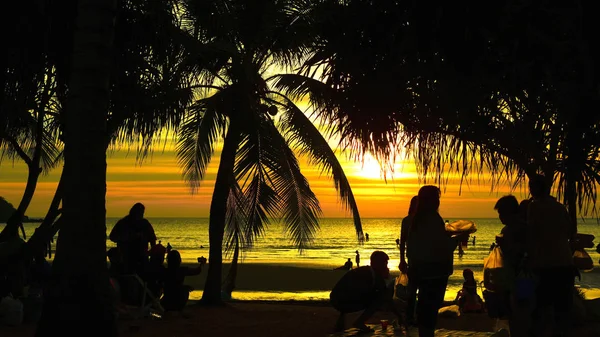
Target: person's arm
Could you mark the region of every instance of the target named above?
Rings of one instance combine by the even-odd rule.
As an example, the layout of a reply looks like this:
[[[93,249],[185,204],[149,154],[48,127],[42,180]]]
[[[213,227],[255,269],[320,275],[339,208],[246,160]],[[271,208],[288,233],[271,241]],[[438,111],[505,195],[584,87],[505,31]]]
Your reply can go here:
[[[185,275],[188,276],[193,276],[198,275],[201,273],[202,269],[202,265],[201,264],[196,267],[186,267]]]
[[[404,274],[407,270],[407,265],[405,257],[406,244],[409,221],[407,217],[405,217],[402,221],[401,225],[400,242],[399,247],[400,245],[400,261],[399,268]]]
[[[157,237],[156,236],[153,227],[150,222],[146,219],[144,219],[146,223],[148,234],[148,240],[151,246],[152,249],[156,244]]]
[[[122,220],[119,220],[112,229],[109,235],[109,239],[117,244],[119,241],[123,241],[123,229]]]

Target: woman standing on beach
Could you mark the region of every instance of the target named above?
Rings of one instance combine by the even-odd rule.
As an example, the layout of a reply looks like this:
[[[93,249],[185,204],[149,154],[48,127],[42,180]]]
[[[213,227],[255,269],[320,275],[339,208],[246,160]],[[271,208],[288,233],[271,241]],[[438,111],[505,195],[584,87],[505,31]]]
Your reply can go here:
[[[409,278],[415,285],[419,294],[417,306],[417,319],[420,337],[433,337],[437,321],[438,310],[442,305],[449,276],[453,273],[453,253],[459,241],[463,240],[464,236],[452,237],[446,232],[443,218],[439,215],[438,210],[440,203],[440,189],[434,185],[422,186],[418,193],[418,201],[415,213],[409,230],[407,243],[408,271]]]
[[[418,196],[413,196],[410,202],[409,208],[407,216],[403,218],[401,225],[399,246],[400,252],[400,261],[399,268],[402,273],[407,273],[407,265],[405,257],[406,245],[409,231],[417,206]],[[414,315],[416,296],[416,288],[414,282],[413,283],[409,277],[407,300],[407,323],[411,325],[415,323]]]

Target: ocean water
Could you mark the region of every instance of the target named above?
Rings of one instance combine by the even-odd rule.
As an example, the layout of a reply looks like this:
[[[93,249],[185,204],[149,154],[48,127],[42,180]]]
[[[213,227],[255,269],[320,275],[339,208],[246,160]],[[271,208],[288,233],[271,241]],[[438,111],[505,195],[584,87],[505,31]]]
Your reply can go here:
[[[401,219],[363,219],[363,231],[369,234],[369,241],[361,245],[357,240],[352,220],[345,218],[329,218],[321,220],[319,230],[311,247],[301,253],[293,245],[285,233],[285,228],[280,222],[274,221],[266,228],[265,235],[256,241],[255,248],[243,253],[243,263],[262,263],[303,265],[307,267],[328,269],[342,265],[350,257],[354,263],[355,251],[359,250],[363,264],[368,264],[369,256],[374,250],[383,250],[390,256],[389,267],[395,273],[399,262],[399,252],[395,242],[399,235]],[[165,247],[169,242],[173,248],[179,250],[184,261],[192,263],[200,256],[208,257],[209,242],[208,237],[208,218],[149,218],[159,239]],[[462,270],[467,267],[473,270],[477,279],[482,280],[483,261],[489,254],[489,247],[503,226],[498,219],[467,219],[474,221],[477,227],[475,246],[470,241],[462,259],[455,255],[454,262],[454,275],[450,278],[448,297],[453,297],[462,282]],[[329,288],[321,291],[300,293],[241,292],[237,294],[245,299],[311,299],[328,298]],[[582,288],[589,289],[593,297],[600,295],[600,272],[585,273],[579,283]],[[595,235],[597,244],[600,243],[600,224],[591,219],[578,225],[578,232]],[[593,249],[587,249],[597,267],[599,263],[600,255]],[[118,219],[107,218],[107,236]],[[38,224],[31,223],[24,225],[29,236]],[[113,247],[114,243],[107,241],[108,247]],[[200,296],[197,291],[193,297]],[[459,219],[447,219],[451,221]]]

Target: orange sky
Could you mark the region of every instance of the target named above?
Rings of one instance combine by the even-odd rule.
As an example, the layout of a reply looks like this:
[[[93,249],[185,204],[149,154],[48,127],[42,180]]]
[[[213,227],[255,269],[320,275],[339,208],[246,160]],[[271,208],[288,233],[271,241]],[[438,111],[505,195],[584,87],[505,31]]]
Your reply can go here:
[[[195,195],[191,195],[190,190],[182,179],[172,146],[167,146],[164,152],[161,147],[141,165],[136,165],[135,152],[123,150],[109,152],[107,179],[107,217],[119,217],[125,215],[133,203],[140,202],[146,204],[146,217],[207,217],[220,152],[215,153],[208,172],[207,179],[201,183],[201,187]],[[404,217],[407,211],[409,201],[421,185],[417,178],[414,164],[410,162],[399,162],[395,163],[397,172],[386,183],[381,176],[378,163],[368,157],[364,164],[346,160],[347,155],[341,152],[338,156],[351,183],[362,217],[368,218],[385,217]],[[471,217],[497,217],[493,207],[498,197],[509,193],[508,187],[502,187],[501,191],[491,193],[489,183],[464,183],[460,196],[457,181],[449,181],[442,196],[440,212],[444,218]],[[332,181],[324,176],[320,176],[319,168],[311,167],[302,161],[303,172],[320,201],[325,217],[350,217],[349,213],[343,210],[338,201]],[[19,202],[24,189],[27,173],[25,165],[20,162],[12,162],[5,159],[0,165],[0,195],[16,206]],[[44,215],[55,190],[61,169],[57,169],[47,176],[41,177],[32,203],[27,213],[30,216],[39,217]],[[521,200],[526,195],[519,189],[513,193]]]

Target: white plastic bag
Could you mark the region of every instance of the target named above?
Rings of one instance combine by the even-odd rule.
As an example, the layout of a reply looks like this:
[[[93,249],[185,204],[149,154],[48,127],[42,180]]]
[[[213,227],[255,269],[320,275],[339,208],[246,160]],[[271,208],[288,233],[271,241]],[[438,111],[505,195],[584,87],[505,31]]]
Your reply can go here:
[[[403,300],[407,300],[408,296],[408,276],[406,273],[400,272],[400,274],[396,279],[394,289],[394,298],[397,299]]]

